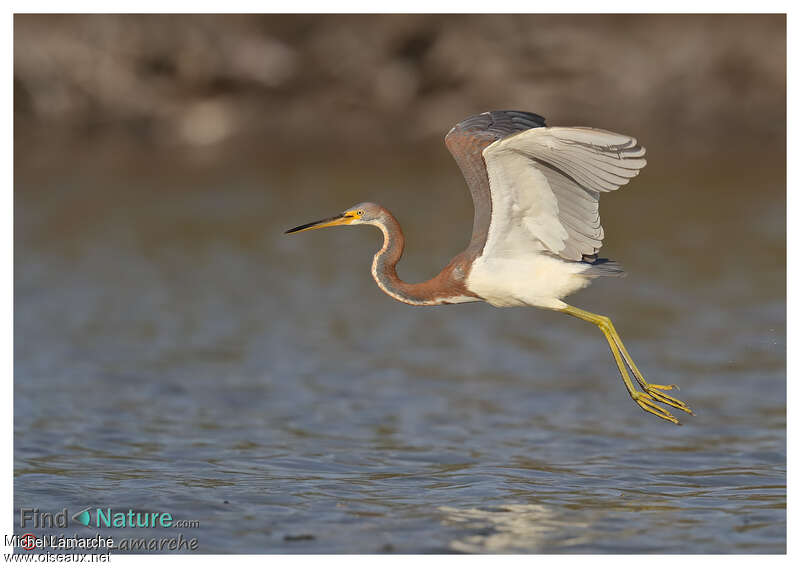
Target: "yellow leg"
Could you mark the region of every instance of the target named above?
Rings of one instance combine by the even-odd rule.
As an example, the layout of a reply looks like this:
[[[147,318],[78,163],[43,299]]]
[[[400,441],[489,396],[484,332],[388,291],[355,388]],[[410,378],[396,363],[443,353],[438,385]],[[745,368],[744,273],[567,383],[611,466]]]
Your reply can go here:
[[[605,335],[626,387],[632,399],[645,411],[676,424],[680,424],[678,420],[667,410],[655,404],[657,402],[668,405],[693,415],[692,410],[683,402],[662,392],[666,390],[677,389],[677,385],[659,385],[647,383],[625,347],[619,335],[608,317],[596,314],[572,306],[560,310],[572,316],[596,324]],[[629,367],[636,381],[644,392],[637,391],[628,373]]]

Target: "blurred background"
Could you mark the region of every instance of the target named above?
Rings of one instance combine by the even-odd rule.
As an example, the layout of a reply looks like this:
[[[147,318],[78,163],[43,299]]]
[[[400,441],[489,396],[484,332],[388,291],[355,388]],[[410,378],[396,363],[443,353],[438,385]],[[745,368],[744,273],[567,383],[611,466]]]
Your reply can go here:
[[[203,552],[785,552],[786,44],[785,15],[16,15],[14,20],[15,332],[15,507],[80,510],[89,505],[164,511],[201,523],[186,536],[197,536]],[[698,413],[678,429],[643,413],[628,399],[601,334],[593,327],[550,312],[471,305],[416,310],[385,297],[370,278],[369,263],[380,242],[377,231],[344,229],[284,237],[284,229],[333,214],[361,200],[377,201],[393,211],[406,231],[408,251],[398,270],[410,282],[430,278],[469,242],[473,207],[457,167],[442,144],[445,133],[468,114],[507,108],[537,112],[552,125],[590,125],[636,136],[648,149],[648,166],[629,187],[603,197],[604,255],[622,262],[629,278],[599,281],[570,302],[611,317],[649,381],[682,386],[680,394]]]
[[[460,118],[487,108],[531,108],[563,124],[597,124],[645,131],[648,138],[682,150],[741,149],[781,139],[785,120],[785,17],[778,15],[447,15],[271,15],[26,16],[15,19],[15,113],[19,134],[55,137],[86,141],[118,136],[143,145],[165,148],[236,143],[257,144],[260,149],[354,146],[373,149],[436,142]]]

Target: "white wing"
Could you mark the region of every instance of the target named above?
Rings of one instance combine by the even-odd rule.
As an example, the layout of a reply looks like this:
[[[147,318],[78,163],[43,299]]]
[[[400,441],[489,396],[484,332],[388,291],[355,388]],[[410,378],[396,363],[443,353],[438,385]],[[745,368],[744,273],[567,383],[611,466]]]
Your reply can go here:
[[[494,142],[483,150],[489,181],[492,204],[491,222],[483,256],[511,258],[530,254],[534,250],[547,251],[568,260],[580,261],[585,256],[592,256],[600,249],[604,235],[599,217],[598,200],[600,192],[613,191],[626,184],[646,165],[645,149],[632,137],[603,130],[580,127],[544,127],[530,129]]]

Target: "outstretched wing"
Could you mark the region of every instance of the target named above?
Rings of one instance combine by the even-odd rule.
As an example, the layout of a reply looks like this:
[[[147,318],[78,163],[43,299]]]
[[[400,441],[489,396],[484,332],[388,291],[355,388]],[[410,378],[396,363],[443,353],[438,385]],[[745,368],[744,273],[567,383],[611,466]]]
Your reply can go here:
[[[613,191],[626,184],[646,165],[645,149],[632,137],[603,130],[580,127],[548,127],[529,130],[506,137],[487,146],[483,151],[491,195],[492,215],[484,255],[507,257],[525,253],[537,248],[557,255],[565,259],[577,261],[595,255],[602,245],[603,231],[599,216],[598,199],[601,192]]]
[[[494,111],[472,116],[462,121],[452,128],[445,138],[445,143],[459,166],[470,190],[475,210],[472,236],[467,251],[474,257],[482,253],[486,242],[492,215],[492,199],[486,165],[483,152],[490,145],[510,135],[534,128],[545,126],[545,119],[537,114],[518,111]]]

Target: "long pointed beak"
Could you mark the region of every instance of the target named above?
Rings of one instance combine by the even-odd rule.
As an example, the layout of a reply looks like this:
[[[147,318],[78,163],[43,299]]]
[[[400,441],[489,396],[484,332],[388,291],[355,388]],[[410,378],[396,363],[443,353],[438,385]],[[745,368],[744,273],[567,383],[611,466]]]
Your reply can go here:
[[[346,215],[344,212],[335,216],[299,226],[285,231],[285,234],[290,234],[305,231],[341,225],[346,225],[352,222],[355,218],[351,215]]]

